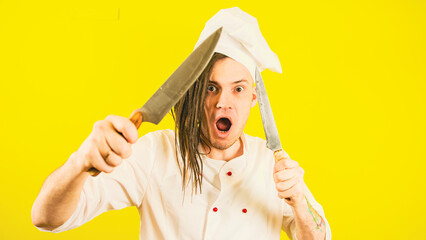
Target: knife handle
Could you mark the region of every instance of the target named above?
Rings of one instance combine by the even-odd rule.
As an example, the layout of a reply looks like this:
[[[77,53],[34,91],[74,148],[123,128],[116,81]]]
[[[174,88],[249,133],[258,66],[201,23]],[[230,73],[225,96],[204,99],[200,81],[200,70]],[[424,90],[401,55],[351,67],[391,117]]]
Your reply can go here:
[[[129,118],[132,123],[134,123],[135,126],[138,130],[143,120],[142,114],[143,113],[138,110],[140,109],[136,109],[131,115],[130,118]]]
[[[285,153],[282,149],[278,149],[280,150],[277,150],[274,152],[275,162],[278,162],[284,159],[285,157],[286,159],[286,155]],[[291,198],[284,198],[288,201],[291,201]]]
[[[131,115],[129,119],[135,126],[138,130],[143,120],[142,115],[142,113],[137,108]],[[88,170],[89,174],[93,177],[96,177],[100,172],[99,170],[93,167]]]
[[[278,149],[280,150],[277,150],[274,152],[275,162],[277,162],[284,159],[286,157],[285,153],[282,149]]]

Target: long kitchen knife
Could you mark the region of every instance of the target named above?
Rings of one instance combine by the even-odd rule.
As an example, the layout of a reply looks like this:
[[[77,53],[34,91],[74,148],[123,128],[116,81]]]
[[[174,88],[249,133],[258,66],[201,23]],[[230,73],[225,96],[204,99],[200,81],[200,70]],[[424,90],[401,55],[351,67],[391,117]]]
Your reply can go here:
[[[278,132],[268,97],[266,91],[263,81],[262,77],[257,67],[255,73],[255,78],[258,101],[262,120],[263,125],[267,143],[267,148],[271,149],[274,153],[275,161],[277,162],[285,158],[286,155],[282,148]],[[286,198],[286,200],[290,201],[290,198]]]
[[[136,110],[131,114],[130,119],[135,125],[138,130],[142,122],[150,122],[156,124],[158,124],[170,110],[187,91],[200,75],[207,65],[213,55],[216,46],[222,31],[222,27],[213,33],[188,56],[185,60],[175,71],[151,97],[142,107]],[[88,170],[91,176],[97,176],[100,172],[95,167]]]

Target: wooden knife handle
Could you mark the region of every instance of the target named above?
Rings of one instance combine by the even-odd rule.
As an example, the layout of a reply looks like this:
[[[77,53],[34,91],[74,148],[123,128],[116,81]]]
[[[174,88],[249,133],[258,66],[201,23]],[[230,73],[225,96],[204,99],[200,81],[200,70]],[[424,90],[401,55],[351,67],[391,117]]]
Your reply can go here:
[[[138,108],[137,110],[136,110],[131,114],[130,118],[129,118],[132,123],[134,123],[135,126],[138,130],[143,120],[142,114],[139,110]]]
[[[284,159],[286,157],[285,153],[282,149],[278,149],[280,150],[277,150],[274,152],[275,162],[277,162]]]
[[[282,160],[287,157],[286,156],[285,152],[281,149],[278,149],[280,150],[277,150],[274,152],[275,162],[277,162]],[[291,198],[284,198],[288,201],[291,201]]]
[[[129,119],[135,125],[138,130],[141,124],[143,119],[142,117],[142,113],[137,108],[131,115]],[[93,167],[88,170],[89,174],[93,177],[96,177],[100,172],[99,170]]]

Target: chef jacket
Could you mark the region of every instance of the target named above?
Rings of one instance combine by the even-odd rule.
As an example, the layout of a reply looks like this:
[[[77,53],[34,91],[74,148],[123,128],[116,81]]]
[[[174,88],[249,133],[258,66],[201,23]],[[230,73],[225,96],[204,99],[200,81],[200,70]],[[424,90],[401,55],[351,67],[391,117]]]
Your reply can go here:
[[[50,232],[59,232],[75,228],[94,218],[105,211],[125,208],[129,206],[137,206],[140,216],[140,239],[165,239],[169,240],[178,239],[235,239],[239,240],[280,239],[281,230],[285,231],[290,239],[297,239],[295,222],[292,209],[284,200],[279,198],[273,178],[274,157],[273,152],[266,147],[266,141],[257,137],[253,137],[244,133],[241,138],[243,143],[244,154],[229,161],[211,159],[203,155],[202,193],[193,194],[191,182],[183,192],[182,185],[182,176],[177,163],[174,131],[166,129],[149,133],[139,139],[132,147],[132,155],[110,173],[102,173],[96,177],[87,178],[78,204],[71,217],[62,225]],[[326,225],[326,240],[331,239],[331,232],[322,207],[314,198],[305,184],[305,196],[312,206],[324,220]]]

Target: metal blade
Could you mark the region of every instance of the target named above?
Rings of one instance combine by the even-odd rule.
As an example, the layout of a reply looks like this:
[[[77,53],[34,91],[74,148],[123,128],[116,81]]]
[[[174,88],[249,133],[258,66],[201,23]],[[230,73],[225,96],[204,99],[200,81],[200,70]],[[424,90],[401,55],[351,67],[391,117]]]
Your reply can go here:
[[[222,27],[213,33],[200,45],[195,49],[175,71],[139,110],[143,116],[143,121],[158,124],[170,110],[187,91],[197,79],[207,65],[213,55],[216,46],[222,31]]]
[[[256,74],[255,78],[256,85],[257,95],[261,116],[265,134],[268,148],[275,152],[277,150],[282,149],[278,132],[270,104],[266,91],[261,75],[258,69],[256,68]]]

